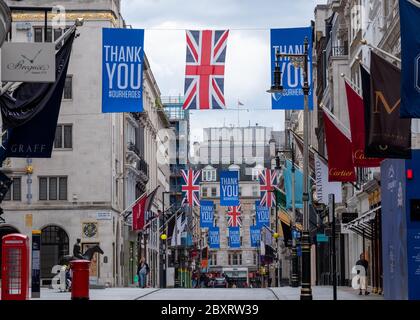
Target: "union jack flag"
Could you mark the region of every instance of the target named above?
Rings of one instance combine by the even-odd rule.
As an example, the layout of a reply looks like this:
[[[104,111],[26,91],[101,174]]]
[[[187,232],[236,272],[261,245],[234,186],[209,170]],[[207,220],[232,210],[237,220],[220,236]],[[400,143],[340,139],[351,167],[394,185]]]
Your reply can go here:
[[[231,227],[240,227],[242,226],[241,215],[241,205],[237,206],[229,206],[228,209],[227,213],[228,217],[228,226]]]
[[[263,171],[259,173],[260,188],[260,192],[261,196],[260,203],[261,206],[271,207],[276,205],[276,202],[274,190],[274,186],[276,183],[278,176],[277,172],[275,170],[265,169]]]
[[[185,91],[184,93],[185,101],[183,105],[183,109],[220,109],[225,108],[224,89],[224,76],[227,41],[229,30],[210,30],[198,31],[186,30],[186,37],[187,43],[186,64]]]
[[[187,170],[181,170],[181,174],[184,180],[184,184],[182,186],[182,191],[185,195],[182,201],[182,207],[187,203],[191,207],[195,206],[199,206],[199,194],[200,190],[199,183],[201,170],[195,171],[191,169]]]

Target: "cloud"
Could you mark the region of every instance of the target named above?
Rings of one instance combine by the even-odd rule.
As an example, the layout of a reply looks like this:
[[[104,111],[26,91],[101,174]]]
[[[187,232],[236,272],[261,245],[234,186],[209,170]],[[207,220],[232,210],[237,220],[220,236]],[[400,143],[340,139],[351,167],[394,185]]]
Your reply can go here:
[[[236,109],[238,99],[245,105],[240,113],[240,124],[245,125],[258,123],[279,130],[284,127],[284,111],[270,111],[270,95],[266,93],[271,81],[270,69],[269,28],[308,26],[313,18],[316,0],[210,0],[123,0],[122,5],[122,13],[127,23],[136,28],[145,28],[145,51],[158,84],[163,95],[178,95],[184,92],[185,54],[186,50],[185,39],[185,29],[230,29],[227,51],[225,79],[225,96],[228,108]],[[191,140],[201,136],[200,132],[205,127],[237,124],[237,110],[193,111],[191,115]]]

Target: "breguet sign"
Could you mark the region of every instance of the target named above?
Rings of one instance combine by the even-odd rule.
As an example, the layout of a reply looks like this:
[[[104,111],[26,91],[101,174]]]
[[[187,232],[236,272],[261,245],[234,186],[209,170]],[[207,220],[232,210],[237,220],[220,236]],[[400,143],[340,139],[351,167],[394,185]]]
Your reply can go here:
[[[44,83],[55,82],[56,75],[55,44],[53,43],[6,43],[2,46],[1,53],[1,80],[7,82],[42,82]]]

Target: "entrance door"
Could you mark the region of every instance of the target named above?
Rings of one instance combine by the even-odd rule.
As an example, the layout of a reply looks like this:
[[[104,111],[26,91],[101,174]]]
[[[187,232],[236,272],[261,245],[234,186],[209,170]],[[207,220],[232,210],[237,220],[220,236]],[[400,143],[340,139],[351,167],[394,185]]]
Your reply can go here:
[[[53,266],[58,264],[61,257],[69,254],[69,238],[66,232],[61,228],[57,226],[50,225],[42,229],[41,238],[41,278],[49,280],[41,282],[44,284],[49,284],[51,279],[55,275],[51,273]]]
[[[2,247],[1,243],[3,236],[14,233],[19,233],[19,231],[15,228],[11,226],[5,225],[1,226],[0,227],[0,269],[1,271],[2,264],[1,257],[2,259]],[[0,280],[1,278],[1,272],[0,273]]]

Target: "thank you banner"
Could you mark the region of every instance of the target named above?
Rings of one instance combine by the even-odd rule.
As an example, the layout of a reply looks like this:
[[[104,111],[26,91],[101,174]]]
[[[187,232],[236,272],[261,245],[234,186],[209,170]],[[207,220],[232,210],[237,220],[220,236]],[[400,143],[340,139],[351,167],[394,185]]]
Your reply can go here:
[[[269,207],[263,206],[261,206],[260,201],[255,201],[256,215],[256,225],[260,228],[264,225],[266,225],[268,228],[270,225],[270,212]]]
[[[275,65],[276,52],[284,54],[304,54],[304,42],[306,36],[309,42],[308,51],[308,83],[310,87],[309,98],[309,108],[311,111],[313,107],[312,72],[312,27],[302,27],[300,28],[271,29],[271,76],[273,81],[273,73]],[[304,71],[303,66],[296,68],[288,57],[279,58],[282,80],[282,84],[284,88],[284,92],[280,93],[272,94],[272,109],[279,109],[304,110],[304,95],[303,91],[304,79]]]
[[[240,204],[239,197],[239,171],[223,171],[220,175],[220,206],[237,206]]]
[[[229,227],[229,247],[232,248],[240,248],[241,244],[240,237],[240,227]]]
[[[261,232],[261,228],[257,226],[250,226],[250,231],[251,247],[259,247],[260,243]]]
[[[212,249],[216,249],[220,248],[220,231],[219,227],[210,227],[209,230],[209,247]]]
[[[102,112],[106,113],[111,112],[139,112],[143,111],[142,98],[142,81],[144,54],[143,44],[144,44],[144,29],[127,29],[103,28],[103,59],[102,72],[103,76],[102,83]]]
[[[214,205],[213,201],[206,201],[202,200],[201,202],[200,200],[200,226],[201,228],[205,228],[212,227],[213,225],[214,209]]]

